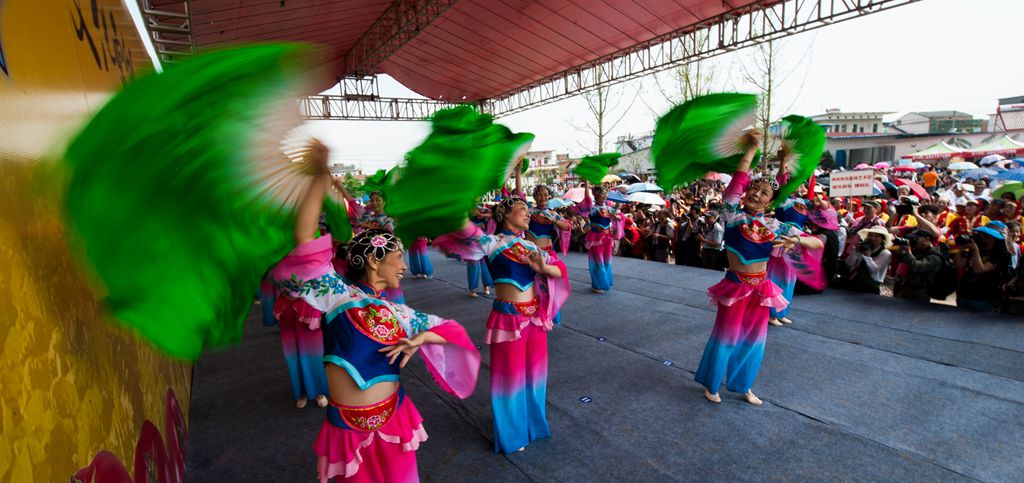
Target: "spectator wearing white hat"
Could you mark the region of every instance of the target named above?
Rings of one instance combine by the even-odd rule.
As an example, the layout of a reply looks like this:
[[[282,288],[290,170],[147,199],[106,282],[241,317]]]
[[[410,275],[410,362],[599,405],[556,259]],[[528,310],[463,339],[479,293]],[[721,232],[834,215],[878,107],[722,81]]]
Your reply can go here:
[[[891,244],[892,236],[884,227],[875,226],[859,230],[857,234],[860,241],[853,252],[849,254],[846,261],[850,271],[846,287],[851,290],[869,293],[879,294],[881,285],[884,281],[887,270],[891,260],[891,252],[886,248]]]

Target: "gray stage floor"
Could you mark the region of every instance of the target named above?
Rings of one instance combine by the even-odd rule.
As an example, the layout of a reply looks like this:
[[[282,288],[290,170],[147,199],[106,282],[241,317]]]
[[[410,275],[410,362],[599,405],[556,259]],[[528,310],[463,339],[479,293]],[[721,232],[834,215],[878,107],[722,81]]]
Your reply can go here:
[[[603,295],[591,294],[585,255],[568,255],[573,294],[563,312],[563,324],[550,333],[549,419],[553,437],[530,445],[525,452],[506,456],[492,453],[486,349],[477,392],[467,400],[457,400],[436,389],[419,359],[403,372],[403,383],[421,412],[430,438],[418,451],[420,476],[427,481],[690,481],[694,480],[889,481],[1024,481],[1024,324],[1021,319],[963,312],[953,308],[836,291],[796,298],[789,327],[770,327],[765,359],[754,389],[766,402],[762,407],[751,407],[737,395],[724,392],[722,405],[708,404],[693,377],[715,316],[704,290],[722,277],[720,273],[628,259],[615,259],[615,290]],[[301,411],[293,406],[276,328],[263,328],[254,309],[242,345],[202,356],[195,369],[187,472],[190,481],[313,481],[316,472],[312,446],[324,414],[314,404]],[[459,320],[479,342],[491,299],[466,297],[464,265],[432,253],[435,278],[404,282],[408,303],[421,310]]]

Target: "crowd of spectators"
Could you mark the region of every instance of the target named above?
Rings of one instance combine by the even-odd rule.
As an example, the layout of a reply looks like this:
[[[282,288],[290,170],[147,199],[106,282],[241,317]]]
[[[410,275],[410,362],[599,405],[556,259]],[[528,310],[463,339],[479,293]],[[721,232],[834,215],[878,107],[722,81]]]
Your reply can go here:
[[[827,199],[834,210],[827,223],[813,216],[804,230],[824,241],[823,268],[829,287],[927,301],[935,300],[977,310],[1024,314],[1024,269],[1019,262],[1021,250],[1021,206],[1012,192],[993,197],[999,181],[961,178],[954,172],[930,167],[911,173],[882,169],[874,171],[881,193],[872,197],[827,198],[827,186],[817,185],[812,196],[802,187],[799,195]],[[724,271],[727,264],[723,240],[724,226],[718,214],[725,185],[721,180],[703,179],[668,193],[661,193],[664,206],[628,203],[618,205],[626,218],[615,251],[620,256]],[[559,210],[573,221],[571,249],[582,251],[585,223],[569,206]],[[911,178],[921,186],[916,193],[908,186],[895,186],[897,179]],[[608,184],[606,188],[625,190],[628,186]],[[819,172],[818,180],[827,180],[829,172]],[[570,186],[554,186],[557,194]],[[804,292],[814,291],[807,287],[799,287]]]

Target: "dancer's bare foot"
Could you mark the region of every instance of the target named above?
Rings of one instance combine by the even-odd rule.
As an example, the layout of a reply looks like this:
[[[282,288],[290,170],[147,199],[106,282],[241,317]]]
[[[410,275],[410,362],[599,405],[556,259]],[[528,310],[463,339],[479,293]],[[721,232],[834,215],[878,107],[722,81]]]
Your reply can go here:
[[[748,390],[744,396],[747,402],[753,405],[758,406],[762,405],[763,401],[756,396],[751,390]]]
[[[793,321],[787,317],[782,317],[778,319],[778,320],[784,324],[792,324]]]
[[[296,401],[296,408],[300,409],[305,408],[309,400],[305,397],[302,398]]]
[[[523,452],[525,451],[525,447],[521,447],[516,451],[519,452]]]
[[[712,394],[709,390],[705,388],[704,393],[705,398],[711,402],[716,404],[721,402],[721,397],[717,394]]]
[[[604,290],[596,289],[592,289],[592,292],[598,294],[604,294],[605,292]]]
[[[324,395],[318,395],[315,399],[317,406],[321,408],[325,408],[328,404],[328,400],[326,396]]]
[[[783,324],[779,319],[772,317],[770,317],[768,321],[769,324],[773,326],[782,326]]]
[[[490,295],[491,293],[491,289],[489,286],[485,286],[484,289],[484,294],[486,295]]]
[[[468,296],[472,298],[477,298],[478,296],[478,295],[474,290],[473,292],[472,290],[468,292]]]

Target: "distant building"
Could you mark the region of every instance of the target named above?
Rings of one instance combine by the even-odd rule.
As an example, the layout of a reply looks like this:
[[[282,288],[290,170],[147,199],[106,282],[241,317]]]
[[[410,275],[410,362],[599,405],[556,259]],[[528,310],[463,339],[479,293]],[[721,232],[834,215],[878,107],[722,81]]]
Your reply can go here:
[[[526,153],[524,157],[529,161],[528,171],[523,176],[523,180],[526,186],[549,183],[558,177],[559,169],[558,162],[553,150],[545,150],[541,151],[531,151]]]
[[[650,132],[642,135],[636,136],[629,135],[619,137],[616,143],[617,150],[621,155],[617,169],[621,171],[631,172],[641,177],[653,175],[655,171],[650,155],[650,148],[653,141],[654,133]]]
[[[342,176],[348,174],[352,174],[353,176],[362,175],[362,169],[357,167],[355,164],[349,164],[337,163],[329,166],[329,170],[332,175],[338,175]]]
[[[887,128],[882,119],[885,115],[894,114],[893,112],[843,112],[838,109],[827,109],[826,113],[809,117],[823,127],[827,133],[885,133]]]
[[[1017,97],[1004,98],[1000,99],[997,108],[996,113],[989,116],[988,126],[990,130],[995,132],[1019,130],[1024,128],[1024,96],[1015,96]]]
[[[985,131],[984,121],[980,119],[974,119],[971,114],[959,111],[929,111],[925,112],[911,112],[898,119],[891,125],[904,133],[911,134],[944,133],[972,133]]]

